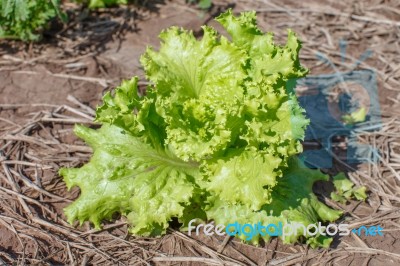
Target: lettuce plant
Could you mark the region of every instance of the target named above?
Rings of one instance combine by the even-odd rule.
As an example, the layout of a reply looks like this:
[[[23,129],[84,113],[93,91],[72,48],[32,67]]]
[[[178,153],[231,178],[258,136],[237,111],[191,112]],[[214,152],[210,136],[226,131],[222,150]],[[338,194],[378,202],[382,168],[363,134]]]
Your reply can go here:
[[[102,124],[100,129],[92,129],[79,125],[75,127],[75,133],[94,149],[94,154],[90,161],[79,169],[64,168],[59,171],[69,188],[77,185],[81,190],[81,196],[64,210],[70,223],[89,221],[99,228],[103,219],[112,219],[114,212],[126,216],[130,226],[130,232],[136,235],[159,235],[165,233],[172,218],[177,218],[184,229],[193,217],[207,221],[214,220],[217,225],[236,222],[249,223],[287,223],[296,222],[306,225],[323,221],[333,221],[339,218],[342,212],[331,209],[318,200],[312,191],[313,183],[318,180],[328,180],[327,176],[316,170],[307,169],[295,155],[303,151],[301,143],[308,122],[291,89],[294,79],[306,76],[307,71],[299,62],[300,43],[295,34],[289,30],[286,44],[281,46],[274,44],[272,33],[264,33],[257,27],[255,12],[246,12],[237,17],[229,11],[216,18],[229,34],[229,38],[221,35],[211,27],[203,26],[204,35],[199,41],[189,31],[174,26],[160,33],[161,45],[158,51],[149,47],[140,59],[150,84],[144,96],[138,92],[138,77],[125,81],[112,93],[108,93],[104,96],[102,105],[97,108],[96,120]],[[304,235],[312,247],[329,245],[331,239],[318,235]],[[292,236],[282,238],[285,243],[297,242],[303,234],[299,231]],[[256,244],[259,240],[256,235],[251,241]]]

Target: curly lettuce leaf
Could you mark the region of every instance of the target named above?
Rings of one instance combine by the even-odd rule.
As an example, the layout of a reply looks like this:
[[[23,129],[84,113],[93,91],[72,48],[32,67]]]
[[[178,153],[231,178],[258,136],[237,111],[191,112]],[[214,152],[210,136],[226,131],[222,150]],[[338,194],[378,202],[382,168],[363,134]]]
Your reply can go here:
[[[167,133],[166,142],[177,156],[185,160],[194,160],[198,161],[213,155],[219,151],[224,150],[237,134],[232,127],[236,124],[240,125],[240,102],[243,97],[243,89],[241,85],[246,76],[246,72],[244,68],[247,58],[244,51],[240,50],[225,38],[218,38],[216,31],[204,25],[204,37],[198,42],[191,32],[174,27],[163,32],[160,36],[162,43],[158,52],[149,47],[146,52],[141,58],[148,79],[153,82],[157,99],[155,101],[156,109],[159,115],[165,120]]]
[[[93,148],[94,153],[89,163],[80,168],[71,169],[63,168],[60,172],[69,189],[75,186],[80,186],[81,196],[64,210],[70,224],[75,220],[82,222],[88,220],[92,222],[96,228],[100,228],[100,224],[103,219],[111,219],[113,214],[117,212],[126,215],[133,226],[131,230],[135,233],[144,235],[164,233],[172,217],[181,216],[185,205],[191,197],[196,186],[195,179],[199,174],[198,165],[184,162],[164,150],[157,150],[118,127],[110,125],[103,125],[100,129],[96,130],[77,125],[74,132]]]
[[[302,77],[309,71],[300,65],[299,57],[299,52],[301,48],[301,44],[292,30],[288,30],[287,44],[283,47],[275,45],[273,41],[273,33],[268,33],[264,34],[257,26],[256,16],[256,12],[244,12],[238,17],[232,15],[232,12],[229,10],[215,19],[223,25],[232,38],[233,43],[239,47],[245,49],[253,61],[250,73],[255,81],[259,81],[260,79],[268,81],[270,83],[276,83],[280,79],[287,80],[291,78],[297,78]]]
[[[345,204],[348,200],[354,198],[358,200],[365,200],[367,197],[366,191],[366,187],[365,186],[357,187],[359,188],[354,188],[354,183],[347,178],[344,173],[339,173],[339,174],[333,177],[333,183],[336,190],[336,192],[332,192],[331,195],[332,200]]]
[[[166,135],[165,130],[165,123],[162,117],[155,110],[155,98],[154,94],[148,93],[147,97],[141,96],[138,91],[138,77],[134,77],[130,80],[124,80],[121,85],[116,88],[113,95],[108,91],[103,97],[103,104],[96,109],[96,121],[117,126],[127,131],[131,134],[141,138],[145,142],[150,144],[155,148],[160,149],[163,147],[164,139]]]
[[[103,97],[103,104],[97,107],[96,112],[96,121],[100,122],[105,123],[113,124],[117,126],[125,129],[129,131],[133,131],[136,124],[134,113],[135,109],[140,108],[138,89],[138,77],[134,77],[130,80],[126,80],[122,82],[120,86],[115,89],[114,96],[108,91]]]
[[[213,165],[207,167],[214,173],[210,176],[207,190],[217,195],[228,204],[240,203],[253,210],[259,210],[261,206],[272,201],[271,191],[277,182],[276,178],[277,174],[275,171],[279,168],[282,160],[268,153],[262,153],[254,151],[244,151],[238,155],[219,160]]]
[[[203,26],[204,35],[200,41],[197,41],[192,32],[176,27],[172,27],[164,31],[160,34],[161,46],[158,52],[149,47],[141,58],[141,62],[145,70],[147,78],[155,84],[159,95],[170,95],[175,100],[181,101],[192,98],[199,98],[201,94],[211,93],[224,97],[228,97],[228,99],[220,98],[224,101],[233,99],[235,94],[234,91],[246,75],[243,66],[247,58],[244,56],[244,52],[236,47],[225,38],[218,39],[217,31],[207,26]]]
[[[215,203],[207,210],[207,216],[213,218],[216,224],[228,224],[237,222],[243,224],[256,224],[260,222],[265,225],[272,223],[277,225],[280,221],[282,224],[299,223],[305,225],[306,227],[310,224],[315,224],[320,221],[329,222],[335,221],[341,216],[342,212],[337,210],[333,210],[318,200],[312,189],[313,183],[320,180],[327,181],[329,178],[318,170],[307,169],[300,160],[296,158],[291,158],[289,162],[289,166],[284,172],[282,177],[272,191],[272,202],[266,204],[256,211],[251,210],[245,204],[232,204],[220,198],[213,198],[208,201]],[[322,236],[318,234],[314,236],[308,235],[304,235],[304,231],[299,227],[296,233],[289,235],[281,236],[284,243],[294,243],[298,241],[301,236],[306,237],[309,244],[314,248],[318,246],[328,247],[332,239]],[[257,235],[248,241],[257,244],[261,236]],[[237,193],[234,187],[227,186],[227,191],[233,194]],[[269,241],[270,237],[267,233],[263,238],[265,241]],[[247,236],[243,235],[239,237],[246,241]]]

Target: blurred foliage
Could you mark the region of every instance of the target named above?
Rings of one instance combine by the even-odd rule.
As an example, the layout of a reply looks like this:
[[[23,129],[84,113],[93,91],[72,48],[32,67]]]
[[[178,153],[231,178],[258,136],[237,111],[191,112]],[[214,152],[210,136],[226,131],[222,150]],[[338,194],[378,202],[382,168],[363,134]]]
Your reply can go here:
[[[0,0],[0,39],[18,39],[24,41],[39,41],[42,37],[43,31],[49,26],[49,22],[56,17],[65,23],[67,20],[67,15],[60,9],[61,0]],[[123,5],[130,3],[138,4],[139,0],[72,0],[78,3],[82,4],[92,9]],[[212,4],[212,0],[188,0],[187,3],[192,4],[196,4],[201,9],[206,10],[210,8]]]
[[[76,2],[85,4],[86,5],[91,9],[108,7],[123,4],[128,4],[129,1],[127,0],[75,0]]]
[[[43,30],[47,27],[50,20],[57,16],[62,20],[66,21],[67,17],[60,9],[60,0],[17,0],[0,0],[0,38],[13,39],[20,39],[24,41],[37,41],[41,39]]]
[[[211,7],[212,3],[212,1],[210,0],[189,0],[188,2],[192,4],[195,3],[197,3],[198,7],[202,9],[209,9]]]

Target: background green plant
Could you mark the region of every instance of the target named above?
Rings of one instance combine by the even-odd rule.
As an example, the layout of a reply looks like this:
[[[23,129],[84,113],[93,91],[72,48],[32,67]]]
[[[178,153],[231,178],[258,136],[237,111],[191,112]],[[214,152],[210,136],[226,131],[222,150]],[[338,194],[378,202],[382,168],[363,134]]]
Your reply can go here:
[[[140,2],[144,2],[146,1],[120,0],[76,0],[76,2],[86,4],[89,8],[93,9],[97,8],[101,8],[119,5],[122,4],[122,5],[127,4],[130,2],[135,3]],[[211,7],[212,1],[210,0],[188,0],[187,2],[191,4],[193,4],[197,3],[198,7],[202,9],[207,9]]]
[[[197,3],[198,7],[202,9],[207,9],[211,7],[212,3],[212,1],[210,0],[190,0],[187,2],[192,3]]]
[[[67,15],[60,10],[60,0],[0,0],[0,39],[18,39],[24,41],[39,41],[42,37],[43,32],[48,26],[50,21],[56,17],[65,23],[67,20]],[[120,5],[125,5],[131,2],[135,4],[142,1],[118,0],[73,0],[76,2],[84,5],[92,9],[108,7]],[[198,7],[204,10],[210,8],[212,4],[212,0],[188,0],[188,3],[197,3]]]
[[[127,0],[76,0],[76,2],[85,4],[86,5],[91,9],[100,8],[118,5],[123,4],[128,4],[129,1]]]
[[[47,27],[50,20],[57,16],[64,21],[66,20],[66,15],[60,11],[60,0],[37,0],[33,1],[21,0],[0,0],[0,38],[16,39],[20,39],[24,41],[37,41],[41,39],[43,30]]]

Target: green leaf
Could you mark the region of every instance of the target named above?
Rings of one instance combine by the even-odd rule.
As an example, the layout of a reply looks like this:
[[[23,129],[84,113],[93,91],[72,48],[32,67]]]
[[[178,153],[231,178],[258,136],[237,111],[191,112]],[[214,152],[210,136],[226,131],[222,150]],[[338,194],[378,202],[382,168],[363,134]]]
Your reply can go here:
[[[360,187],[356,189],[353,189],[353,193],[354,197],[358,200],[365,200],[367,197],[366,191],[366,187],[364,186]]]
[[[345,204],[347,201],[354,197],[358,200],[364,200],[367,198],[366,191],[366,187],[363,186],[356,189],[352,187],[354,187],[354,183],[352,182],[348,179],[347,178],[344,173],[339,173],[339,174],[333,177],[333,183],[336,190],[336,192],[332,192],[331,195],[332,200]]]
[[[122,4],[127,4],[128,2],[128,0],[90,0],[89,3],[88,7],[92,9],[108,7],[119,5]]]
[[[302,162],[296,158],[291,158],[289,162],[289,167],[285,170],[283,174],[272,191],[272,202],[266,204],[258,211],[253,211],[243,204],[231,204],[218,197],[208,200],[213,203],[207,211],[208,217],[213,217],[216,224],[223,224],[225,225],[236,222],[243,224],[256,224],[260,222],[265,225],[272,223],[277,225],[278,223],[287,224],[300,223],[306,227],[310,224],[315,224],[321,221],[336,221],[343,212],[331,209],[317,199],[312,190],[313,183],[320,180],[328,181],[328,177],[319,171],[306,168]],[[290,236],[281,237],[284,243],[293,243],[298,241],[302,235],[307,238],[307,242],[313,247],[328,247],[332,239],[327,239],[320,235],[312,236],[305,234],[300,227],[297,232]],[[236,193],[235,189],[227,184],[226,190],[233,194]],[[249,242],[256,244],[259,240],[259,236],[254,236]],[[267,234],[264,238],[267,242],[271,237]],[[241,235],[241,239],[246,240],[246,236]],[[254,194],[249,194],[252,199]]]
[[[347,200],[345,197],[334,192],[331,192],[330,196],[332,200],[337,201],[335,202],[339,202],[343,204],[344,204],[348,201]]]
[[[6,17],[10,15],[14,12],[15,4],[15,0],[1,0],[1,13],[2,17]]]
[[[106,6],[105,1],[103,0],[90,0],[89,4],[89,8],[93,9],[96,8],[102,8]]]
[[[356,123],[363,122],[366,120],[366,109],[365,107],[361,107],[360,109],[350,114],[342,116],[343,121],[347,124],[349,124],[351,125]]]
[[[212,1],[210,0],[200,0],[198,4],[199,8],[204,9],[209,9],[211,7],[212,3]]]
[[[25,41],[36,41],[40,40],[42,31],[48,26],[48,22],[58,14],[61,15],[60,6],[60,0],[52,0],[50,1],[44,0],[27,1],[23,0],[0,0],[0,7],[1,12],[0,19],[0,38],[8,38],[19,39]]]
[[[229,97],[226,101],[233,98],[235,94],[231,95],[227,92],[235,91],[234,90],[245,76],[245,72],[243,68],[246,58],[243,52],[228,42],[225,38],[217,39],[217,32],[209,27],[203,25],[204,35],[201,41],[197,41],[192,32],[174,27],[164,31],[160,34],[161,46],[158,53],[149,47],[141,58],[141,62],[146,72],[146,77],[156,85],[159,94],[167,96],[171,95],[174,100],[185,100],[191,98],[198,98],[203,94],[220,92],[225,95],[219,94],[219,97],[225,96]]]
[[[234,44],[246,50],[252,59],[250,75],[257,81],[263,80],[271,84],[278,83],[293,78],[297,78],[305,76],[308,71],[300,65],[299,58],[299,51],[302,45],[292,30],[288,30],[287,44],[283,47],[278,46],[273,43],[273,34],[269,33],[265,34],[259,29],[257,25],[255,12],[244,12],[238,17],[233,16],[231,10],[219,16],[216,20],[221,23],[231,36]]]
[[[60,9],[60,0],[51,0],[52,5],[53,3],[54,10],[55,10],[57,15],[63,23],[66,23],[68,21],[68,17],[66,13],[62,12]]]
[[[271,192],[272,188],[277,184],[277,176],[280,174],[278,170],[282,160],[273,156],[272,154],[255,152],[256,151],[244,151],[238,155],[219,160],[215,165],[209,165],[208,168],[210,172],[208,191],[212,192],[223,200],[228,204],[233,204],[240,203],[253,210],[259,210],[261,206],[272,201]]]
[[[191,32],[173,27],[160,34],[162,44],[158,53],[149,47],[141,59],[146,72],[146,76],[154,83],[157,91],[151,95],[157,94],[155,101],[156,111],[164,119],[167,124],[166,128],[167,134],[166,142],[177,156],[185,160],[200,160],[214,154],[219,150],[223,150],[232,140],[232,132],[229,127],[234,125],[240,121],[240,107],[238,103],[243,97],[243,90],[240,85],[246,76],[244,66],[247,58],[244,52],[238,49],[223,38],[218,41],[215,30],[205,26],[203,38],[198,42]]]
[[[344,173],[339,173],[339,174],[333,177],[333,182],[335,187],[339,193],[343,193],[350,190],[354,185],[345,175]]]
[[[123,81],[122,84],[115,89],[115,94],[113,97],[109,91],[103,97],[103,105],[97,107],[96,114],[96,121],[116,125],[129,131],[133,131],[136,125],[134,113],[135,112],[135,108],[139,108],[138,83],[138,79],[139,78],[135,77],[128,81]]]
[[[199,173],[197,165],[183,162],[166,151],[154,149],[132,136],[122,129],[115,126],[104,125],[101,129],[95,130],[80,126],[76,126],[75,133],[89,144],[94,149],[94,154],[90,162],[78,169],[61,169],[60,173],[64,178],[68,188],[79,185],[81,196],[64,210],[71,224],[75,220],[83,221],[89,220],[99,229],[102,219],[111,219],[113,214],[117,212],[128,215],[128,219],[132,224],[132,232],[143,234],[158,234],[165,231],[171,218],[182,215],[185,203],[189,201],[193,193],[194,179]]]
[[[29,11],[28,6],[26,1],[22,0],[15,0],[15,10],[14,15],[15,13],[15,19],[24,21],[28,19],[29,15]]]

